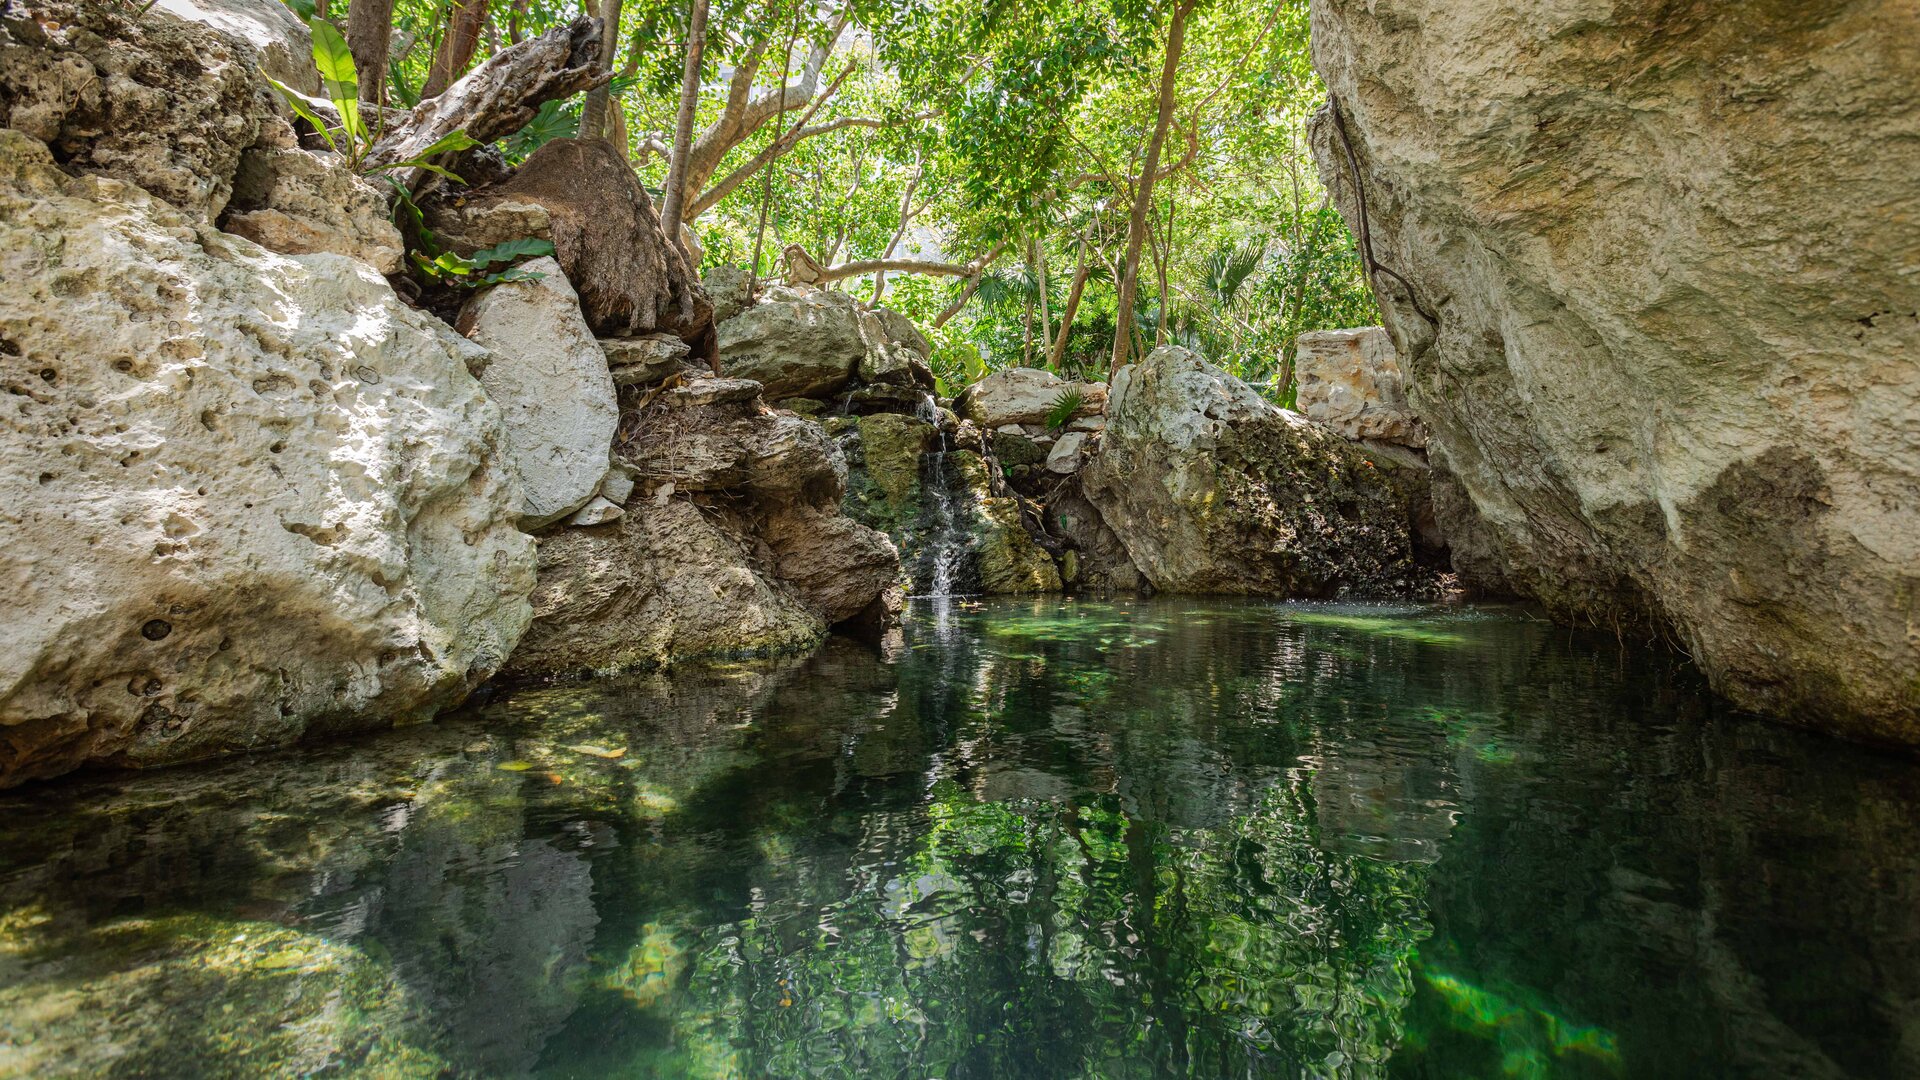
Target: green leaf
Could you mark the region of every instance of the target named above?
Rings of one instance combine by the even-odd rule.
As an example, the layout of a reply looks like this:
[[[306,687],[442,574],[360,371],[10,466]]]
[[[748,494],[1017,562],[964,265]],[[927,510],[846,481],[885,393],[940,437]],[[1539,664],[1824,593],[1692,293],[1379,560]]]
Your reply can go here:
[[[365,145],[368,136],[358,106],[358,76],[348,44],[336,28],[318,17],[309,20],[313,43],[312,53],[316,68],[321,76],[324,92],[339,112],[350,148]]]
[[[268,80],[299,118],[308,123],[323,139],[330,149],[337,149],[336,145],[327,125],[315,114],[298,93],[269,77]]]
[[[478,141],[472,138],[463,129],[456,129],[443,136],[417,155],[419,159],[431,158],[441,153],[460,151],[480,145]]]
[[[476,264],[482,266],[511,261],[519,258],[550,256],[555,254],[554,245],[548,240],[533,238],[521,238],[504,242],[493,247],[475,252],[471,260]]]

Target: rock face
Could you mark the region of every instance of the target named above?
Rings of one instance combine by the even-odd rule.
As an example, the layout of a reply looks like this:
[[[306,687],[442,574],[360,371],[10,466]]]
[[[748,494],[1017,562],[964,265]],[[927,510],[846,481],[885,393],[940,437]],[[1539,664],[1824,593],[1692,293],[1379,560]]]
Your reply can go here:
[[[539,547],[539,583],[533,594],[535,622],[510,661],[510,675],[563,675],[651,668],[686,659],[767,654],[799,650],[817,642],[824,629],[794,593],[752,569],[750,550],[707,518],[701,508],[685,500],[669,500],[662,505],[638,505],[616,524],[594,529],[568,529],[544,538]]]
[[[243,152],[222,227],[282,254],[337,253],[364,261],[385,275],[401,268],[404,249],[402,237],[390,218],[385,194],[350,169],[337,155],[297,149],[261,147]]]
[[[708,378],[629,401],[618,452],[620,485],[602,484],[602,501],[621,494],[626,513],[611,524],[561,531],[542,538],[534,622],[508,667],[515,676],[551,676],[655,667],[689,659],[775,654],[810,647],[835,624],[848,621],[879,601],[900,575],[897,555],[886,536],[839,515],[847,468],[835,444],[818,425],[792,414],[767,411],[750,380]]]
[[[1107,387],[1100,383],[1072,383],[1044,370],[1031,368],[1009,368],[990,374],[968,387],[955,401],[956,413],[986,429],[995,429],[1005,425],[1031,425],[1043,423],[1055,403],[1064,392],[1077,388],[1082,396],[1082,404],[1074,411],[1075,418],[1101,412],[1107,400]]]
[[[274,130],[291,139],[273,91],[259,73],[260,55],[242,40],[155,10],[139,16],[134,8],[100,4],[71,5],[53,0],[15,1],[0,28],[0,122],[48,144],[66,170],[131,181],[195,219],[212,220],[225,208],[242,152]]]
[[[1415,565],[1408,493],[1392,468],[1330,430],[1268,403],[1248,386],[1182,348],[1164,345],[1115,375],[1100,452],[1080,474],[1085,494],[1153,587],[1162,591],[1306,597],[1406,594],[1420,588],[1423,576]]]
[[[187,21],[205,24],[251,44],[259,53],[261,73],[297,91],[311,95],[321,93],[321,85],[312,55],[312,41],[309,29],[287,5],[276,0],[154,0],[154,10],[163,11]]]
[[[521,267],[540,278],[505,283],[491,288],[471,302],[460,316],[460,329],[493,354],[480,376],[489,395],[502,406],[511,464],[522,482],[522,527],[536,530],[571,514],[593,498],[606,472],[619,413],[607,358],[582,317],[574,291],[555,260],[542,257]]]
[[[123,182],[62,172],[39,141],[0,131],[0,384],[0,582],[9,600],[0,628],[0,786],[89,764],[154,765],[282,744],[301,736],[419,720],[455,703],[503,662],[527,623],[534,556],[531,541],[512,526],[518,486],[501,458],[498,410],[468,370],[486,359],[481,349],[407,306],[366,266],[332,254],[284,258],[206,226]]]
[[[1464,580],[1536,596],[1567,618],[1671,630],[1720,690],[1742,705],[1858,737],[1920,743],[1920,305],[1920,193],[1920,30],[1909,6],[1873,1],[1748,5],[1733,19],[1718,4],[1613,4],[1600,21],[1578,6],[1518,0],[1486,2],[1315,0],[1314,59],[1342,109],[1315,124],[1321,172],[1355,230],[1370,237],[1385,320],[1406,358],[1409,398],[1430,429],[1430,454],[1446,480],[1437,498]]]
[[[1425,447],[1425,431],[1407,402],[1398,357],[1390,335],[1381,327],[1306,332],[1297,338],[1298,403],[1302,414],[1353,440],[1376,440],[1414,448]]]

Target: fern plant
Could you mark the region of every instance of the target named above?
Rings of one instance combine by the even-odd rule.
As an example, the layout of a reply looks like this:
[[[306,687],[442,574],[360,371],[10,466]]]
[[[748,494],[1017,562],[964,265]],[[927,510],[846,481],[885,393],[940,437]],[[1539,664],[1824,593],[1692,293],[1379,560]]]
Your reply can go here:
[[[1049,431],[1057,431],[1063,428],[1073,419],[1085,402],[1084,392],[1078,386],[1070,386],[1059,393],[1052,402],[1044,418],[1045,425]]]

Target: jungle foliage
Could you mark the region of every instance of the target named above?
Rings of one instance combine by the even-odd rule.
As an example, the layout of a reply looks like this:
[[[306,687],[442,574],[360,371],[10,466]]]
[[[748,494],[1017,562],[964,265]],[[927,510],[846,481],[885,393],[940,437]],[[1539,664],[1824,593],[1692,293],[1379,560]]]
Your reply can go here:
[[[684,217],[700,240],[703,264],[749,265],[761,279],[785,278],[792,245],[830,286],[898,308],[929,330],[936,369],[949,385],[1012,363],[1053,367],[1069,375],[1104,378],[1115,334],[1132,207],[1159,109],[1162,63],[1177,0],[858,0],[829,4],[791,0],[708,0]],[[1306,121],[1325,93],[1308,60],[1307,0],[1207,0],[1188,11],[1168,108],[1170,123],[1151,185],[1130,346],[1135,356],[1162,341],[1186,345],[1284,399],[1294,338],[1302,331],[1376,320],[1349,232],[1319,186],[1305,137]],[[390,0],[394,36],[383,91],[390,104],[414,104],[447,65],[464,68],[581,13],[618,13],[606,129],[658,199],[669,174],[692,5],[686,0],[563,3],[556,0]],[[501,147],[511,161],[579,128],[585,95],[550,106]]]

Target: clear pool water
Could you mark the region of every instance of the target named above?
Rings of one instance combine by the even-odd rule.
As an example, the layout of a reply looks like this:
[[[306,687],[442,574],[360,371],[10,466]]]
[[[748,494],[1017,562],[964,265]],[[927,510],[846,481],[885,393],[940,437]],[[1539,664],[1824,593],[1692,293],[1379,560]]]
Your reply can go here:
[[[1799,1077],[1920,1075],[1920,764],[1727,713],[1673,658],[1501,609],[1050,600],[916,608],[890,656],[839,641],[808,658],[522,691],[423,728],[205,767],[91,778],[0,794],[0,1076],[947,1077]]]

